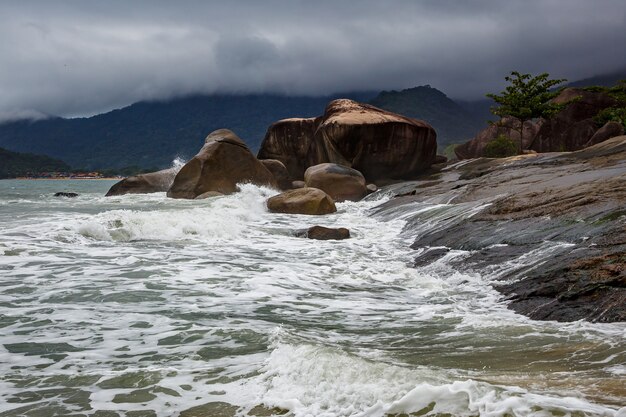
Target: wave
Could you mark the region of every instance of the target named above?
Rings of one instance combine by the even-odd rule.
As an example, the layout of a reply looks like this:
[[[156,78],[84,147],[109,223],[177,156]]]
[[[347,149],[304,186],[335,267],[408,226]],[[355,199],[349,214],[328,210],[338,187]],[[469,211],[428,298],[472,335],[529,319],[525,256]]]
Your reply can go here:
[[[409,368],[371,361],[326,347],[277,343],[264,367],[261,379],[265,385],[265,391],[260,400],[266,405],[290,410],[294,417],[314,416],[323,417],[351,416],[360,417],[382,417],[392,415],[439,415],[500,417],[507,416],[541,417],[552,416],[606,416],[623,417],[626,413],[626,408],[617,409],[591,403],[581,396],[569,395],[556,396],[548,394],[532,393],[522,388],[496,385],[471,379],[453,380],[454,376],[444,370],[429,368]]]

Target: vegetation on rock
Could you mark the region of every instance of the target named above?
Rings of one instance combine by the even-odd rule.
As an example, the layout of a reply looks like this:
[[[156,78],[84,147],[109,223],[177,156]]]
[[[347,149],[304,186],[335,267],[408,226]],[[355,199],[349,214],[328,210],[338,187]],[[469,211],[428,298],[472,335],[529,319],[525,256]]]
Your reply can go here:
[[[606,93],[617,100],[618,104],[600,111],[594,118],[594,120],[598,126],[602,126],[607,123],[613,121],[620,123],[626,128],[626,80],[620,80],[615,86],[607,88],[608,87],[592,87],[587,89],[589,90]]]
[[[485,145],[484,152],[484,157],[495,158],[499,158],[512,156],[517,154],[517,147],[514,141],[504,135],[500,135],[496,138]]]
[[[486,96],[494,100],[498,106],[494,106],[491,110],[493,114],[502,118],[508,116],[514,117],[521,121],[519,129],[520,134],[519,151],[521,154],[523,141],[523,128],[524,122],[537,118],[548,118],[555,114],[563,108],[565,104],[557,104],[550,101],[560,93],[552,88],[566,81],[565,79],[549,80],[549,74],[545,73],[535,76],[514,71],[510,75],[505,77],[505,80],[510,83],[500,94],[487,94]]]

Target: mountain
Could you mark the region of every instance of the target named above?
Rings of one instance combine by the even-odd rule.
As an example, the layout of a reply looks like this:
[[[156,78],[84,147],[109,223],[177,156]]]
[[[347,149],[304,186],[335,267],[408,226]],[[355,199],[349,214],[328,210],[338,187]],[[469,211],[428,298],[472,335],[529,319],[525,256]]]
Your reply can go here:
[[[16,121],[0,124],[0,145],[13,151],[44,154],[61,159],[76,169],[90,170],[117,169],[128,167],[139,169],[154,169],[169,166],[175,157],[190,158],[201,146],[206,135],[217,128],[230,128],[246,141],[253,151],[257,150],[269,125],[280,119],[294,117],[312,117],[321,115],[327,103],[336,98],[351,98],[358,101],[367,102],[384,109],[427,121],[436,129],[440,149],[451,143],[464,143],[487,125],[487,120],[495,120],[488,108],[494,103],[488,99],[469,101],[454,101],[438,90],[429,86],[423,86],[398,91],[392,91],[339,94],[318,97],[288,96],[273,94],[239,95],[198,95],[162,101],[148,101],[136,103],[127,107],[91,117],[67,119],[58,117],[35,121]],[[618,80],[626,78],[626,69],[611,74],[601,75],[570,83],[569,86],[612,85]]]
[[[567,86],[572,87],[601,86],[606,87],[610,87],[615,85],[621,80],[626,80],[626,68],[607,74],[595,76],[580,80],[575,81],[567,84]]]
[[[43,153],[64,160],[76,169],[90,170],[117,169],[127,167],[156,169],[169,166],[175,157],[190,158],[201,147],[204,137],[213,130],[225,127],[235,131],[253,150],[257,150],[270,124],[280,119],[292,117],[313,117],[321,115],[329,101],[342,97],[370,103],[384,109],[427,121],[438,131],[438,145],[466,141],[482,128],[484,120],[478,120],[439,90],[426,85],[400,91],[384,91],[378,94],[372,92],[341,94],[320,97],[286,96],[268,94],[252,95],[200,95],[163,101],[142,102],[117,110],[87,118],[53,118],[36,121],[15,121],[0,125],[0,145],[15,151]]]
[[[426,121],[434,127],[437,133],[437,142],[439,147],[444,147],[448,144],[466,142],[485,126],[485,120],[477,117],[444,94],[439,90],[426,85],[398,91],[383,91],[369,103],[386,110]]]
[[[45,156],[26,153],[22,153],[12,152],[0,147],[0,178],[13,178],[25,175],[29,173],[46,172],[66,172],[70,170],[70,167],[62,161]]]
[[[144,168],[159,168],[169,166],[175,157],[189,158],[199,150],[207,133],[220,128],[228,128],[236,132],[256,152],[269,125],[279,119],[291,117],[311,117],[321,115],[327,103],[335,98],[346,97],[365,102],[376,95],[372,92],[364,92],[318,97],[285,96],[268,94],[252,95],[200,95],[174,99],[167,101],[139,102],[124,108],[87,118],[54,118],[36,121],[15,121],[0,125],[0,145],[14,151],[43,153],[64,160],[76,169],[98,169],[137,166]]]

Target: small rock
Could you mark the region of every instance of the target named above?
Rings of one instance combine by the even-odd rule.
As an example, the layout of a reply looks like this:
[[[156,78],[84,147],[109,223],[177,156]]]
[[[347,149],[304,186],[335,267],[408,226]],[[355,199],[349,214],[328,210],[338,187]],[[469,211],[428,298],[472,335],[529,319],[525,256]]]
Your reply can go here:
[[[368,193],[372,193],[377,191],[378,189],[378,187],[374,184],[368,184],[366,187],[366,188],[368,191]]]
[[[272,197],[267,200],[267,206],[270,212],[294,214],[321,215],[336,212],[336,207],[334,202],[330,196],[323,191],[315,188],[306,187],[293,190],[286,191],[278,195]]]
[[[306,183],[303,181],[297,180],[292,182],[292,189],[295,189],[302,188],[306,187]]]
[[[435,157],[434,164],[443,164],[448,162],[448,158],[446,156],[442,155],[436,155]]]
[[[79,194],[71,192],[56,192],[54,195],[54,197],[61,197],[74,198],[79,196]]]
[[[330,228],[319,226],[313,226],[306,230],[297,231],[295,234],[296,237],[300,237],[318,240],[341,240],[350,238],[350,233],[348,229],[344,228]]]
[[[264,159],[260,161],[271,173],[274,177],[279,188],[283,190],[291,189],[292,184],[289,173],[285,165],[281,161],[273,159]]]

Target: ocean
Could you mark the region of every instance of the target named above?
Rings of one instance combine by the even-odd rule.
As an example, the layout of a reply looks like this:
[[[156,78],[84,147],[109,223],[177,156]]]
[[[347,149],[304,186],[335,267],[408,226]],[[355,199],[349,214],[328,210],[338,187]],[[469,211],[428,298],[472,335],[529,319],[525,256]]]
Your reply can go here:
[[[338,213],[322,217],[268,213],[263,202],[276,191],[244,184],[238,194],[197,201],[167,199],[164,193],[103,197],[113,181],[95,180],[53,181],[1,180],[0,185],[0,416],[259,416],[280,415],[302,417],[434,415],[469,416],[626,416],[626,323],[536,322],[513,312],[490,283],[505,271],[530,260],[523,258],[476,273],[454,269],[448,261],[467,254],[457,250],[428,265],[413,267],[416,251],[409,248],[422,228],[437,227],[454,216],[470,216],[474,207],[448,209],[443,205],[418,204],[386,213],[374,209],[391,197],[382,190],[357,203],[338,203]],[[353,238],[341,241],[319,241],[293,237],[293,232],[314,225],[349,228]],[[407,222],[416,212],[444,213],[417,227],[407,227]],[[558,242],[551,242],[529,257],[548,256]],[[78,198],[53,197],[56,191],[78,192]]]

